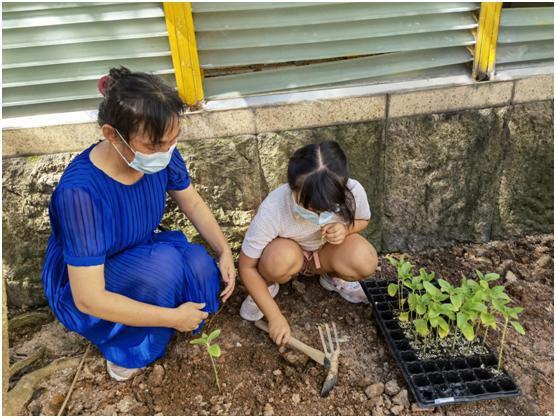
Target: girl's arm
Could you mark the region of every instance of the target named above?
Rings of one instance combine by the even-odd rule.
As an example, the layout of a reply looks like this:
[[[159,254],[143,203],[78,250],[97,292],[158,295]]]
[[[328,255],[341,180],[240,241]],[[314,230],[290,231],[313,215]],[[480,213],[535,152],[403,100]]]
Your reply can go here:
[[[235,286],[236,271],[235,270],[232,252],[223,233],[220,228],[210,209],[192,185],[185,189],[168,191],[171,197],[215,252],[219,260],[218,264],[223,280],[227,285],[220,295],[225,302],[231,295]]]
[[[105,289],[104,270],[104,265],[85,267],[79,267],[68,265],[68,271],[72,295],[76,307],[82,312],[108,321],[121,323],[125,325],[143,327],[163,327],[174,328],[183,332],[196,329],[201,321],[209,316],[201,310],[205,304],[186,303],[176,308],[167,308],[140,302]]]
[[[355,219],[354,225],[349,225],[346,229],[346,235],[348,235],[360,232],[366,229],[369,223],[369,220],[359,220]]]
[[[249,293],[265,316],[268,321],[270,335],[274,342],[279,345],[287,343],[291,335],[291,331],[288,323],[277,304],[270,294],[265,280],[260,274],[257,269],[258,260],[247,256],[241,250],[239,260],[239,271],[242,282],[246,287]]]

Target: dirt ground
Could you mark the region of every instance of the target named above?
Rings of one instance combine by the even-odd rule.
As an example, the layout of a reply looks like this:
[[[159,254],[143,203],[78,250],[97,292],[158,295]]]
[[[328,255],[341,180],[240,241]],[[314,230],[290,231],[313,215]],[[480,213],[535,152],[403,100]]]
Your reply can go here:
[[[348,339],[342,346],[339,380],[328,398],[320,398],[319,391],[325,377],[324,369],[311,360],[290,350],[279,350],[264,333],[239,317],[238,311],[246,292],[241,286],[209,327],[223,330],[219,341],[223,355],[216,361],[223,392],[218,392],[209,358],[202,347],[189,345],[190,335],[180,334],[173,338],[166,355],[131,381],[120,383],[109,378],[102,358],[96,348],[92,348],[67,407],[69,415],[411,415],[552,415],[554,408],[553,330],[554,298],[553,267],[553,235],[542,235],[478,245],[463,245],[405,255],[412,263],[437,272],[441,277],[454,281],[464,274],[470,277],[475,269],[500,272],[515,303],[526,308],[521,320],[527,332],[524,337],[512,332],[505,350],[505,368],[515,377],[523,396],[509,399],[462,404],[420,410],[416,407],[399,370],[372,318],[372,308],[368,305],[353,305],[322,288],[316,278],[303,278],[282,286],[277,300],[290,322],[294,336],[313,346],[321,348],[316,323],[335,321],[340,335]],[[12,333],[10,355],[11,363],[35,352],[43,345],[47,350],[44,358],[22,373],[28,372],[63,356],[81,356],[88,342],[79,336],[66,331],[56,320],[40,327],[28,328]],[[76,371],[67,369],[57,372],[42,384],[24,410],[27,415],[56,415]],[[382,259],[374,278],[393,277],[393,269]],[[21,373],[12,379],[10,387],[15,385]]]

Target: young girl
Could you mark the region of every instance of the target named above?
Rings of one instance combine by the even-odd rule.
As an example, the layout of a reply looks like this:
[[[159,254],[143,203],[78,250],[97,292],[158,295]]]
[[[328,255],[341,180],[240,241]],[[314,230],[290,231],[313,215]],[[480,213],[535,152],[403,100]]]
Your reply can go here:
[[[126,380],[142,368],[163,355],[174,330],[185,332],[197,329],[207,316],[218,309],[218,295],[221,277],[227,287],[220,293],[224,302],[231,295],[236,280],[232,254],[224,236],[210,210],[191,184],[184,161],[176,147],[184,105],[176,91],[154,76],[144,73],[135,73],[123,68],[110,70],[110,75],[99,80],[99,89],[105,97],[99,108],[98,119],[104,139],[85,150],[69,164],[52,196],[49,209],[52,231],[48,244],[43,272],[43,284],[48,301],[57,318],[69,329],[82,335],[98,347],[106,359],[109,375],[118,380]],[[172,197],[217,254],[218,265],[202,246],[189,243],[180,231],[156,231],[164,212],[167,193]]]
[[[269,323],[270,336],[276,344],[285,344],[290,337],[290,326],[274,300],[281,284],[286,283],[295,275],[320,275],[320,284],[327,290],[337,292],[345,299],[352,303],[365,303],[367,299],[358,281],[368,277],[375,271],[378,260],[375,248],[358,233],[366,228],[371,215],[365,191],[359,182],[349,178],[348,160],[339,145],[331,140],[317,144],[307,145],[297,150],[290,159],[288,167],[288,183],[282,185],[270,193],[262,203],[245,236],[239,260],[240,276],[250,295],[241,304],[240,317],[253,322],[265,316]]]

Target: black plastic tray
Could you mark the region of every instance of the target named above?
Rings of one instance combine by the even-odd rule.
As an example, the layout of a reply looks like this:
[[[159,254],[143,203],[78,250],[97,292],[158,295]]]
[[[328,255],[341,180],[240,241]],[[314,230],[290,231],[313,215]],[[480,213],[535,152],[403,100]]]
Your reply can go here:
[[[425,408],[449,404],[512,397],[520,395],[520,391],[512,377],[504,369],[502,375],[494,376],[487,368],[497,367],[497,358],[487,346],[488,355],[477,355],[465,357],[452,357],[430,360],[419,360],[415,352],[410,345],[393,312],[396,300],[387,294],[387,285],[397,281],[384,281],[369,280],[360,282],[373,308],[373,315],[386,339],[388,345],[400,367],[403,375],[420,408]]]

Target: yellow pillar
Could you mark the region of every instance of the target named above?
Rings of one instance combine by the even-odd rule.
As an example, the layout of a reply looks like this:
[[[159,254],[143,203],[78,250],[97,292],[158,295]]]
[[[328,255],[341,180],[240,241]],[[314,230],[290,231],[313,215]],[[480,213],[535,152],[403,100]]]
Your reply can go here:
[[[168,34],[177,85],[180,96],[189,106],[196,106],[204,98],[202,83],[202,78],[197,49],[190,2],[165,2],[163,3]]]
[[[490,78],[494,72],[495,65],[496,49],[499,27],[500,18],[502,7],[502,2],[481,2],[478,30],[474,53],[473,76],[476,80],[482,81]]]

